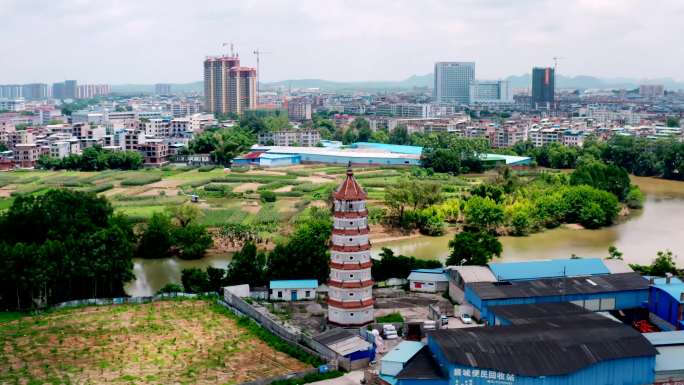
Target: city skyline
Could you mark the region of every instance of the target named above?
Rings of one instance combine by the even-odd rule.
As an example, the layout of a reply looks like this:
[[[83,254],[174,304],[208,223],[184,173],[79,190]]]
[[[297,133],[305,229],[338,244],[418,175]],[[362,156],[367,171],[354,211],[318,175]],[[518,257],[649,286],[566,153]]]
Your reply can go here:
[[[245,65],[256,67],[255,49],[271,52],[262,58],[260,80],[264,82],[303,78],[314,78],[338,81],[398,80],[431,72],[435,61],[473,61],[477,63],[479,79],[498,79],[530,72],[532,66],[552,66],[554,56],[566,57],[559,62],[559,74],[605,77],[662,78],[684,79],[681,71],[684,55],[676,51],[679,21],[684,15],[684,3],[665,0],[656,4],[638,0],[585,1],[559,2],[534,0],[509,4],[499,0],[477,1],[384,2],[332,1],[321,4],[312,1],[292,2],[279,1],[230,4],[207,1],[188,9],[185,3],[152,1],[142,3],[126,2],[109,3],[70,0],[51,3],[5,0],[0,5],[0,12],[8,17],[0,30],[15,38],[3,39],[0,48],[23,60],[4,60],[0,64],[0,83],[51,83],[71,78],[86,83],[180,83],[197,81],[202,78],[202,68],[196,64],[206,56],[227,53],[222,42],[233,42]],[[51,60],[24,60],[36,56],[36,46],[41,46],[40,54]],[[42,28],[24,28],[41,22]]]

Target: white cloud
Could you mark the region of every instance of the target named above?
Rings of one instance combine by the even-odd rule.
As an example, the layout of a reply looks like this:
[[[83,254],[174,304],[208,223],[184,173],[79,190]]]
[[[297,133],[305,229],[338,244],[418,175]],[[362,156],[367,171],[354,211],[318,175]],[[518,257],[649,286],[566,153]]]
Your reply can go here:
[[[426,0],[422,1],[336,0],[249,0],[245,1],[203,0],[186,1],[178,0],[0,0],[0,53],[0,82],[54,81],[72,77],[80,81],[122,83],[126,82],[193,81],[201,79],[201,63],[205,55],[222,52],[221,42],[234,42],[246,65],[255,65],[254,48],[272,52],[263,58],[261,75],[264,80],[295,78],[324,78],[334,80],[398,79],[430,72],[436,60],[473,60],[477,62],[477,77],[496,78],[527,72],[534,65],[551,65],[553,56],[567,57],[560,63],[560,72],[573,75],[584,74],[608,77],[672,77],[681,79],[684,56],[679,39],[683,32],[684,2],[677,0]]]

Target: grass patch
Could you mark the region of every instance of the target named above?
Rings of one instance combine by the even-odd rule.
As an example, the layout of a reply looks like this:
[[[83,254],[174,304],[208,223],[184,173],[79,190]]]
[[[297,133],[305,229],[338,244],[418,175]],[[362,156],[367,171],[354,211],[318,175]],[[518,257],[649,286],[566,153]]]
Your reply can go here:
[[[377,317],[376,320],[377,323],[402,323],[405,321],[404,320],[400,313],[396,312],[379,317]]]

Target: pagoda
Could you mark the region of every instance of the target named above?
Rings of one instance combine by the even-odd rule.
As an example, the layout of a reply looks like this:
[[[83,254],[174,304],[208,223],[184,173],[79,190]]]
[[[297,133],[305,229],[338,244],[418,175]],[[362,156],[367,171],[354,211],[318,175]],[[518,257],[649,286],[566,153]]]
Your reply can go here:
[[[328,322],[345,327],[361,326],[374,322],[374,317],[371,268],[372,264],[370,250],[368,216],[366,205],[367,194],[358,183],[349,164],[346,178],[332,195],[334,200],[334,208],[332,238],[330,253],[330,274],[328,282]]]

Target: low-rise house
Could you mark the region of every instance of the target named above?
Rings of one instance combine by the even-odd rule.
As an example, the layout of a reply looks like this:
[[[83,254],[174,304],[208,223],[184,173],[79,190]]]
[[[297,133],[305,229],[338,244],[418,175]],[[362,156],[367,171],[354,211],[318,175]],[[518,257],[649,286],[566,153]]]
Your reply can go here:
[[[310,279],[306,280],[273,280],[269,282],[269,300],[284,301],[311,300],[316,299],[316,291],[318,287],[318,281],[314,279]]]
[[[435,269],[420,269],[412,270],[408,278],[410,291],[419,292],[426,292],[433,293],[446,292],[448,289],[448,285],[449,279],[443,268],[437,268]]]
[[[357,334],[343,328],[335,328],[314,337],[315,341],[327,347],[341,356],[350,360],[351,367],[344,369],[355,370],[367,367],[369,363],[375,359],[375,350],[372,344],[363,339]]]

